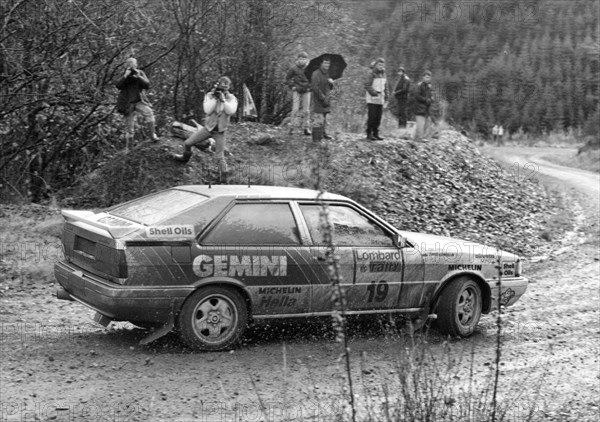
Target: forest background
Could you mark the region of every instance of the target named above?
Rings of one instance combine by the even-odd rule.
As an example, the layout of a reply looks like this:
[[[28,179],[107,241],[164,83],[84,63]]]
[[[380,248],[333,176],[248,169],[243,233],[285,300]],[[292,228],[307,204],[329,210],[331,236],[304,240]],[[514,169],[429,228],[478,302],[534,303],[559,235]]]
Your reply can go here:
[[[149,97],[154,106],[159,132],[166,133],[171,122],[202,118],[202,98],[220,74],[231,76],[236,94],[241,99],[243,83],[248,87],[256,103],[260,123],[279,124],[289,114],[291,98],[284,84],[285,73],[299,51],[307,51],[312,58],[326,52],[343,54],[349,66],[336,84],[334,122],[341,131],[361,132],[365,110],[362,82],[373,58],[386,57],[389,83],[395,83],[399,66],[403,66],[414,84],[426,68],[434,72],[435,116],[476,136],[488,137],[494,124],[502,124],[515,140],[527,136],[551,139],[554,133],[567,134],[578,142],[598,137],[600,50],[598,36],[599,5],[597,1],[439,1],[237,0],[6,0],[0,3],[0,197],[3,202],[26,197],[32,175],[54,193],[111,158],[122,135],[122,119],[114,110],[117,94],[114,84],[124,71],[123,61],[134,55],[152,82]]]

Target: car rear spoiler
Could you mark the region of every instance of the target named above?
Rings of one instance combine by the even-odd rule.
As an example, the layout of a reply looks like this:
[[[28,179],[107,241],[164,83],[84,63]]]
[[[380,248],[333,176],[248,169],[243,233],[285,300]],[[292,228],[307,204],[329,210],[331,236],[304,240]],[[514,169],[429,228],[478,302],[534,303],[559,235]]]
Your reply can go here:
[[[75,223],[83,223],[104,231],[108,233],[113,239],[117,239],[138,230],[144,226],[138,223],[123,219],[103,212],[99,213],[95,213],[91,211],[61,210],[61,212],[66,222]]]

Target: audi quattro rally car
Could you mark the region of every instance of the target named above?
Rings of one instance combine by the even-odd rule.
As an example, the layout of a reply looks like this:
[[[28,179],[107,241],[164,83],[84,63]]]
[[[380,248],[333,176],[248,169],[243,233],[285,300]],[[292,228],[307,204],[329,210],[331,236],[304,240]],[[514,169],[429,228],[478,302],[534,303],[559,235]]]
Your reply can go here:
[[[176,327],[186,343],[199,350],[218,350],[232,347],[238,342],[250,320],[329,315],[333,309],[329,292],[331,288],[320,214],[322,203],[327,203],[349,314],[436,312],[441,332],[455,336],[468,336],[473,333],[482,313],[487,313],[499,304],[512,305],[526,291],[528,280],[521,275],[521,260],[514,254],[457,239],[400,231],[349,198],[327,192],[317,201],[317,191],[295,188],[260,186],[177,186],[121,204],[101,212],[62,210],[65,221],[62,239],[66,258],[55,265],[55,276],[59,283],[58,298],[77,301],[96,311],[96,320],[105,325],[113,321],[129,321],[138,326],[159,328],[143,341],[150,342]],[[503,276],[498,284],[498,260]]]

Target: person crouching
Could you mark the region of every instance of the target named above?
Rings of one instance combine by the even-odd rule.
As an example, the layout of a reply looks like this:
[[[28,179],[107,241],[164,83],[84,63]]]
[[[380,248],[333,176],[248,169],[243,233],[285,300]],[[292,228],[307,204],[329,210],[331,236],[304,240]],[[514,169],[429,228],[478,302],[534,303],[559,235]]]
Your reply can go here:
[[[238,104],[237,98],[229,91],[231,87],[231,80],[226,76],[221,76],[211,91],[204,96],[203,108],[206,115],[204,127],[191,135],[184,141],[184,150],[183,154],[174,154],[173,158],[178,161],[184,162],[188,162],[192,155],[192,147],[197,144],[201,143],[211,137],[215,139],[215,156],[217,160],[220,172],[221,182],[227,183],[228,169],[224,154],[226,142],[225,132],[230,121],[230,117],[236,113]]]

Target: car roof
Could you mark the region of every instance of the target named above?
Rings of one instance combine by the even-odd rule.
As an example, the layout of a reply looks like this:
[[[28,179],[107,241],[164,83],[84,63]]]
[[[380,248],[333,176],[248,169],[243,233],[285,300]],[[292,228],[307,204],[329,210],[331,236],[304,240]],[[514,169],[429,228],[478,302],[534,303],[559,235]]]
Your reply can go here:
[[[184,185],[175,187],[172,189],[184,190],[200,194],[211,198],[222,197],[247,198],[248,199],[258,198],[281,199],[293,199],[304,200],[309,199],[314,200],[320,192],[316,190],[290,187],[255,185]],[[344,196],[332,193],[325,192],[321,197],[325,200],[337,200],[352,201]]]

